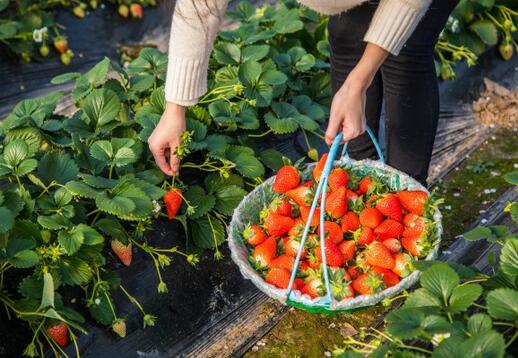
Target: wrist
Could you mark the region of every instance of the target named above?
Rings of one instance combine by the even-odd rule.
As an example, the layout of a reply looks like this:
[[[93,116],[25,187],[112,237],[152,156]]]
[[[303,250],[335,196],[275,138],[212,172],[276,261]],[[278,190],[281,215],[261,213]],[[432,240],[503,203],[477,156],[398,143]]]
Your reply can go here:
[[[360,71],[355,68],[350,73],[343,85],[349,90],[361,92],[359,91],[366,91],[372,82],[374,75]]]
[[[185,106],[178,104],[174,102],[167,101],[165,106],[165,110],[164,112],[170,116],[177,116],[179,115],[183,117],[185,114]]]

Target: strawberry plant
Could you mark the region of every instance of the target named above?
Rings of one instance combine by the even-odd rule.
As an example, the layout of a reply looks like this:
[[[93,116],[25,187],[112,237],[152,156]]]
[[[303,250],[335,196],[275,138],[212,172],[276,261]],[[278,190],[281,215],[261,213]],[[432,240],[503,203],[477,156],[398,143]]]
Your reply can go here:
[[[405,297],[404,305],[388,314],[385,319],[386,326],[383,332],[376,329],[367,328],[356,337],[347,337],[344,348],[334,350],[334,356],[342,358],[362,357],[366,355],[375,357],[382,356],[484,357],[496,357],[513,356],[512,350],[518,336],[518,314],[516,309],[518,302],[518,237],[504,225],[494,225],[489,227],[479,226],[463,235],[468,241],[486,240],[500,245],[499,262],[495,262],[495,256],[488,255],[488,262],[494,273],[490,275],[483,274],[473,268],[455,264],[422,261],[414,264],[423,272],[420,282],[421,287],[410,293],[405,293],[398,298]],[[518,225],[518,202],[508,203],[505,211],[510,213],[515,225]],[[518,186],[518,171],[503,176],[510,184]]]

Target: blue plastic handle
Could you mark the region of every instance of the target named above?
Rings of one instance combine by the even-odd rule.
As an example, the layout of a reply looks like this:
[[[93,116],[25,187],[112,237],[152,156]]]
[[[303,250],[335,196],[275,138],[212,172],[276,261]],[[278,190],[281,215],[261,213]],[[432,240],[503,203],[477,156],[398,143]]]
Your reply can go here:
[[[385,163],[385,158],[382,151],[378,141],[376,137],[372,131],[369,126],[366,126],[366,131],[370,137],[373,143],[375,148],[378,155],[379,161]],[[342,152],[341,156],[347,159],[350,159],[349,155],[347,150],[349,142],[345,142]]]

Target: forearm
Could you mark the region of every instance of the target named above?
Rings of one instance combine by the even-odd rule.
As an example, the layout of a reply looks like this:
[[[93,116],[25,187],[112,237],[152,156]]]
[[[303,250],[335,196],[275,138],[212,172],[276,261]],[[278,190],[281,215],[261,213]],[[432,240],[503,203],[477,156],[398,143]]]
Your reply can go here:
[[[349,85],[353,85],[359,89],[364,90],[370,86],[375,75],[383,63],[389,55],[388,51],[374,44],[368,43],[358,63],[349,75],[346,81]]]

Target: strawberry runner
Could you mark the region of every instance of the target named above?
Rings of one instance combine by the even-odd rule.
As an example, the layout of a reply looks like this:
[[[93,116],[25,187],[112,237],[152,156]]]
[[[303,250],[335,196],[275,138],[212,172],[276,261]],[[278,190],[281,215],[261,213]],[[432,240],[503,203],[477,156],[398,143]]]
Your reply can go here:
[[[318,210],[317,206],[320,198],[320,207],[326,207],[327,186],[331,184],[329,180],[330,173],[334,166],[344,166],[349,171],[359,174],[363,177],[368,175],[382,181],[393,191],[410,190],[419,190],[428,193],[422,185],[407,175],[385,164],[381,150],[371,130],[366,129],[374,143],[380,159],[376,161],[369,160],[357,161],[350,158],[347,154],[347,142],[344,146],[341,159],[335,162],[335,157],[339,149],[342,136],[338,135],[330,149],[311,206],[308,211],[306,221],[287,289],[278,288],[267,283],[254,269],[248,261],[248,253],[246,245],[241,234],[245,226],[256,217],[265,203],[271,202],[276,193],[272,188],[274,178],[270,178],[247,195],[234,212],[228,231],[228,241],[232,258],[239,268],[242,275],[253,282],[259,289],[271,297],[283,303],[315,313],[348,312],[363,307],[375,305],[384,299],[391,297],[408,288],[419,280],[419,272],[415,271],[393,286],[371,295],[362,295],[352,298],[343,299],[339,301],[333,296],[330,281],[330,272],[326,269],[328,260],[325,249],[326,230],[320,230],[319,234],[323,281],[326,294],[320,297],[312,298],[293,288],[300,263],[305,241],[309,235],[311,222],[318,217],[321,227],[325,226],[324,217],[326,210]],[[435,232],[432,238],[433,248],[424,259],[428,260],[436,258],[442,231],[440,210],[436,209],[433,213],[433,220],[435,224]],[[305,171],[305,175],[309,175],[314,164],[310,164]]]

